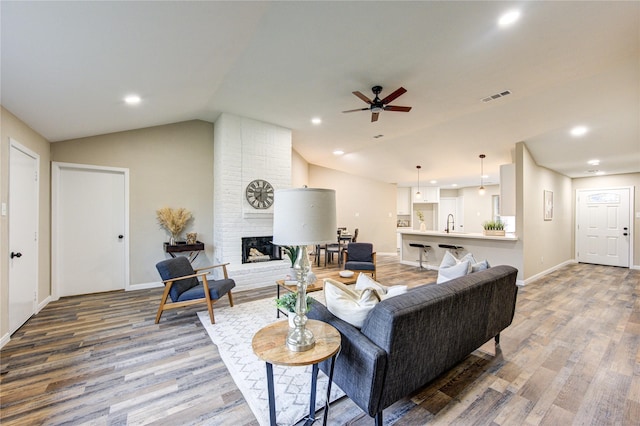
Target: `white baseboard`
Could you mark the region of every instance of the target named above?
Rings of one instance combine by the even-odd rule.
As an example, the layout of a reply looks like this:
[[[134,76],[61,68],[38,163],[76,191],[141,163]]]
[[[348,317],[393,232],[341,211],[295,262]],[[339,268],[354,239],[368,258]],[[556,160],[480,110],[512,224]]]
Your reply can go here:
[[[147,289],[163,287],[163,283],[161,282],[151,282],[147,283],[142,283],[128,285],[130,286],[124,290],[126,291],[130,291]]]
[[[35,314],[37,314],[49,303],[53,300],[52,297],[53,296],[48,296],[48,297],[38,304],[36,310]]]
[[[0,349],[4,347],[10,340],[10,336],[8,333],[4,335],[0,339]]]
[[[576,259],[571,259],[566,261],[552,267],[546,270],[532,276],[523,281],[522,287],[533,282],[552,272],[570,264],[577,263]]]

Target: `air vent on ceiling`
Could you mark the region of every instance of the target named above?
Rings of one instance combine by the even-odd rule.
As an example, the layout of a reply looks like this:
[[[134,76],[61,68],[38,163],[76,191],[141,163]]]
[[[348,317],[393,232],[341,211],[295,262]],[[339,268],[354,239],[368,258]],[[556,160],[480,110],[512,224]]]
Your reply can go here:
[[[511,94],[511,92],[510,90],[506,90],[499,93],[486,97],[482,99],[482,102],[489,102]]]

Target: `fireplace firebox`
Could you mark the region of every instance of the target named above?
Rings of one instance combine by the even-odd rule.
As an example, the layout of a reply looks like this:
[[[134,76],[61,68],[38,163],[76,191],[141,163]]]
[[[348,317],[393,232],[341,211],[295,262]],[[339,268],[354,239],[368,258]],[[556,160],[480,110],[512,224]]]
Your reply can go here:
[[[242,237],[242,263],[248,263],[263,262],[282,259],[280,247],[272,243],[273,236],[263,236],[259,237]]]

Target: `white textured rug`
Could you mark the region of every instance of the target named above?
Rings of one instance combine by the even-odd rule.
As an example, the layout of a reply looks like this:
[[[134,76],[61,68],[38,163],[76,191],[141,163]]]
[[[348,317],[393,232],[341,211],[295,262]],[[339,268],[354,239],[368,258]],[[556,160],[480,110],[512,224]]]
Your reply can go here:
[[[254,334],[264,326],[275,321],[286,321],[287,317],[276,318],[275,299],[269,298],[252,302],[239,304],[233,307],[222,307],[214,310],[216,324],[211,325],[207,312],[199,312],[198,316],[213,342],[218,348],[220,354],[232,377],[261,425],[269,425],[269,411],[265,362],[256,357],[252,350],[251,343]],[[278,425],[293,425],[308,414],[311,382],[311,366],[303,367],[285,367],[273,365],[275,387],[276,417]],[[323,408],[326,398],[327,376],[320,370],[317,385],[316,409]],[[345,394],[335,384],[332,385],[331,402],[339,398]],[[321,296],[322,291],[317,294],[310,293],[316,297]]]

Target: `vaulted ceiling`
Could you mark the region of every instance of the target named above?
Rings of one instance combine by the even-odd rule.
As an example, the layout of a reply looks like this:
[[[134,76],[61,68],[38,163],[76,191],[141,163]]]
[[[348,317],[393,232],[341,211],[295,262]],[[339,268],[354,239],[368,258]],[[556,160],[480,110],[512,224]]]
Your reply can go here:
[[[400,185],[416,184],[416,165],[422,165],[421,182],[436,180],[441,187],[475,185],[479,182],[480,167],[479,154],[486,154],[484,166],[488,182],[498,182],[498,165],[511,162],[515,143],[524,141],[538,164],[571,177],[592,176],[597,169],[607,173],[640,172],[640,2],[581,1],[513,2],[323,2],[28,2],[1,1],[1,104],[52,142],[194,119],[213,121],[224,111],[293,129],[293,147],[310,163]],[[378,121],[372,123],[370,111],[341,113],[368,106],[351,92],[357,91],[373,99],[372,86],[383,86],[381,98],[402,86],[408,91],[390,104],[413,107],[410,112],[381,111]],[[520,19],[508,28],[498,27],[497,20],[505,11],[519,9]],[[136,106],[125,105],[123,98],[134,92],[143,100]],[[572,137],[568,131],[579,124],[589,129],[583,137]],[[509,90],[511,94],[486,102],[481,99]],[[315,116],[323,120],[318,126],[310,122]],[[593,159],[601,160],[597,167],[586,163]]]

